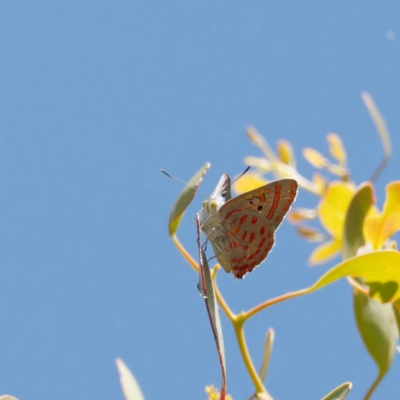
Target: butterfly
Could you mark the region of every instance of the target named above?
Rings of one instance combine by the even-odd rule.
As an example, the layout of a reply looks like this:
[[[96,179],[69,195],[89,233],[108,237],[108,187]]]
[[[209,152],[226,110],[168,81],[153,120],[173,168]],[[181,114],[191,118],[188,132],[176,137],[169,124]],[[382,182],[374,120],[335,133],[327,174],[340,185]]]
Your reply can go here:
[[[212,246],[217,259],[226,272],[232,272],[235,278],[240,279],[246,274],[251,271],[264,261],[274,244],[275,232],[295,199],[297,193],[298,185],[294,179],[284,179],[273,182],[235,197],[231,199],[231,181],[229,175],[223,174],[216,188],[208,199],[203,202],[203,207],[198,214],[201,229]]]

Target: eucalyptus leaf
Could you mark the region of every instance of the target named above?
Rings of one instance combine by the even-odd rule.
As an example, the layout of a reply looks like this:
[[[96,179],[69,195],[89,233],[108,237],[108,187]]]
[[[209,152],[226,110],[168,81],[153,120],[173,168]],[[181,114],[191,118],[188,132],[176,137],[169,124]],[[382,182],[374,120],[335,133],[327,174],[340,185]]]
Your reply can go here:
[[[352,199],[348,208],[345,219],[342,246],[342,252],[343,260],[345,260],[356,255],[358,249],[364,245],[365,241],[363,235],[363,228],[364,220],[370,208],[374,204],[373,193],[373,189],[371,183],[366,183],[360,186]]]
[[[354,295],[354,310],[358,329],[365,345],[369,353],[377,365],[379,370],[378,376],[368,392],[371,394],[385,375],[391,365],[396,349],[396,345],[399,335],[397,321],[393,305],[390,303],[383,304],[380,302],[355,290]]]
[[[220,400],[225,399],[226,393],[226,369],[224,345],[221,321],[220,322],[219,312],[212,280],[211,275],[206,256],[200,245],[199,246],[200,265],[199,274],[199,281],[198,288],[205,301],[208,314],[217,349],[221,369],[222,377],[221,393]]]
[[[185,211],[195,196],[196,190],[200,184],[204,175],[210,167],[210,163],[207,162],[187,183],[175,202],[172,208],[169,220],[169,235],[174,236]]]
[[[117,368],[119,372],[120,376],[120,382],[122,390],[125,400],[144,400],[144,397],[136,380],[133,375],[129,369],[123,361],[123,360],[118,358],[116,361]]]
[[[322,400],[344,400],[347,395],[352,387],[352,383],[348,382],[345,382],[336,388],[328,394],[321,399]]]

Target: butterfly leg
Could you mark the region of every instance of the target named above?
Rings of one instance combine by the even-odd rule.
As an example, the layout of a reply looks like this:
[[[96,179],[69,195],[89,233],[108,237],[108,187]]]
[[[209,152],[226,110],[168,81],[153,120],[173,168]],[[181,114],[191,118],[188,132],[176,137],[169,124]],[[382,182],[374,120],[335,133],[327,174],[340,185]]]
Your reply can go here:
[[[202,247],[203,252],[205,253],[207,249],[209,240],[208,237],[203,244]],[[212,257],[208,259],[207,258],[207,262],[209,262],[213,259],[218,257],[216,256],[214,256]]]

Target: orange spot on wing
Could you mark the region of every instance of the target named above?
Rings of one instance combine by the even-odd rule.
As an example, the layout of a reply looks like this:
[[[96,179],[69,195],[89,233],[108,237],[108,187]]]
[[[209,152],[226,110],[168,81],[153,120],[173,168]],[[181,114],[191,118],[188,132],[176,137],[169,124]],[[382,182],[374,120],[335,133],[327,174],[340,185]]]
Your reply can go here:
[[[239,210],[235,209],[230,211],[225,215],[224,220],[227,220],[232,214],[236,212],[241,211],[242,210]]]
[[[243,224],[246,220],[247,219],[247,215],[244,215],[240,218],[239,223],[239,224]]]
[[[280,184],[276,184],[275,187],[275,194],[272,206],[271,206],[268,216],[267,214],[267,219],[271,219],[273,217],[274,213],[277,208],[279,204],[280,196],[282,187]]]
[[[239,232],[237,231],[240,231],[240,227],[238,226],[237,226],[235,228],[230,231],[231,235],[235,235]]]

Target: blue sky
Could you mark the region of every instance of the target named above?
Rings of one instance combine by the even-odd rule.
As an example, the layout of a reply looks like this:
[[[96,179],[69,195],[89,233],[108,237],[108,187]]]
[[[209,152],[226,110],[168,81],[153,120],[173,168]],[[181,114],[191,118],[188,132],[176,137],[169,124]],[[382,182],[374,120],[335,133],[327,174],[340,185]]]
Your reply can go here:
[[[244,169],[243,156],[261,154],[245,137],[244,128],[251,123],[273,144],[282,137],[290,140],[297,151],[299,170],[309,177],[312,170],[301,157],[300,149],[308,145],[326,151],[326,133],[334,131],[342,137],[349,154],[351,174],[357,183],[368,179],[381,158],[380,142],[359,93],[369,91],[386,119],[392,135],[393,158],[377,184],[377,199],[382,205],[385,183],[399,178],[398,159],[400,120],[400,4],[394,0],[369,2],[221,1],[1,1],[0,5],[0,280],[2,284],[0,307],[0,393],[10,393],[22,399],[122,399],[114,359],[121,356],[138,379],[146,398],[203,399],[205,384],[220,384],[219,365],[204,305],[196,289],[197,277],[174,247],[167,234],[167,220],[173,203],[182,187],[159,172],[160,167],[186,181],[208,160],[213,164],[200,189],[209,194],[223,172],[236,175]],[[350,287],[342,281],[312,295],[272,307],[255,318],[245,327],[250,350],[258,366],[266,330],[274,327],[276,340],[266,386],[276,399],[318,399],[345,380],[355,384],[348,399],[361,399],[377,372],[358,335],[354,321]],[[268,298],[310,285],[334,263],[311,269],[305,263],[314,245],[305,244],[286,221],[278,231],[277,244],[266,262],[241,282],[221,272],[218,283],[234,311],[241,312]],[[231,327],[223,315],[229,391],[236,400],[250,397],[253,389],[240,357]],[[197,195],[179,229],[180,240],[196,255],[196,233],[191,221],[204,199]],[[400,364],[397,357],[375,398],[395,398],[399,391]],[[300,192],[296,205],[313,207],[317,199]]]

